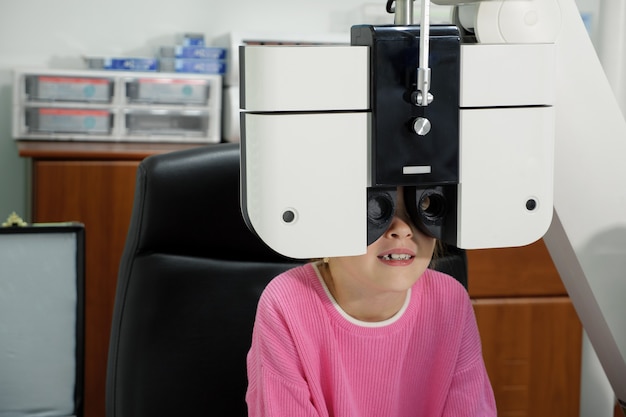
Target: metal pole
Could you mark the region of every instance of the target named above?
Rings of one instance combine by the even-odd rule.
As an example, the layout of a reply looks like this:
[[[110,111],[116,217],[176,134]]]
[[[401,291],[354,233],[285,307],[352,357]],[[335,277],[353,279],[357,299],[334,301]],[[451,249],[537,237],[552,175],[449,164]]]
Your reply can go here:
[[[395,0],[395,11],[394,24],[400,26],[409,25],[413,24],[413,0]]]

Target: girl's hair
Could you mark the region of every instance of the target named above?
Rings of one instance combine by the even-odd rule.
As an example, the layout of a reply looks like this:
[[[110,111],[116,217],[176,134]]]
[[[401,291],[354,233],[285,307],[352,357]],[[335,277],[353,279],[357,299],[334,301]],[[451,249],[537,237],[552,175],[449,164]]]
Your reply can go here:
[[[436,263],[438,259],[444,256],[445,251],[445,247],[442,241],[438,239],[436,239],[432,257],[429,266],[429,268],[433,268]]]
[[[433,252],[432,260],[435,261],[440,257],[444,255],[445,250],[444,245],[442,241],[438,239],[436,239],[435,246]]]

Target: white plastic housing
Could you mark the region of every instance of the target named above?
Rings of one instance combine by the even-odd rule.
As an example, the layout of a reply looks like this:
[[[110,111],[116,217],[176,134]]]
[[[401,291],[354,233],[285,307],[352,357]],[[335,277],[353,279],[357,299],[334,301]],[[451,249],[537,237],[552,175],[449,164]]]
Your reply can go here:
[[[365,253],[367,240],[366,199],[370,116],[369,109],[369,51],[367,47],[333,46],[248,46],[240,49],[243,61],[241,106],[243,110],[242,140],[243,186],[244,213],[254,230],[265,243],[281,254],[294,258],[355,255]],[[296,217],[291,221],[285,221],[283,216],[288,211]]]
[[[366,250],[366,193],[368,132],[370,121],[370,113],[355,113],[267,114],[245,114],[242,146],[245,181],[243,188],[246,214],[254,230],[265,243],[283,255],[299,259],[332,256],[345,256],[363,254]],[[296,214],[292,222],[283,221],[283,215],[287,210]]]
[[[511,247],[527,245],[541,238],[549,227],[553,212],[553,181],[554,109],[550,107],[516,107],[512,108],[462,109],[460,115],[460,153],[461,157],[460,172],[460,184],[458,190],[458,225],[457,246],[467,249],[475,249],[497,247]],[[527,208],[527,202],[536,204],[532,209]]]
[[[547,43],[554,42],[562,33],[561,25],[564,21],[561,14],[561,6],[562,0],[536,0],[508,1],[491,1],[481,2],[477,10],[475,21],[475,34],[479,42],[483,44],[498,43],[506,43],[510,45],[518,43]],[[576,17],[580,19],[580,15]]]
[[[351,110],[365,110],[369,108],[369,69],[368,60],[369,48],[353,46],[310,46],[306,47],[280,46],[250,46],[242,48],[245,65],[242,81],[245,92],[240,104],[247,112],[324,111]]]
[[[525,246],[541,238],[549,227],[553,212],[554,104],[555,49],[553,44],[529,44],[501,45],[466,44],[461,46],[460,137],[460,182],[458,193],[457,245],[466,249]],[[527,203],[535,205],[530,210]]]
[[[556,54],[554,44],[546,44],[517,44],[513,45],[495,44],[465,44],[461,46],[461,77],[460,106],[464,108],[469,107],[491,107],[512,106],[555,105],[555,92]]]

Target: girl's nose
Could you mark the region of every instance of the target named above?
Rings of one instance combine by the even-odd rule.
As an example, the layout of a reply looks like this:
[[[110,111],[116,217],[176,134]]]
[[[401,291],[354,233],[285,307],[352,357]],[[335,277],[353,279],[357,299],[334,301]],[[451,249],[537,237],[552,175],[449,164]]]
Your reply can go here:
[[[392,219],[392,221],[390,225],[385,234],[388,238],[396,238],[400,239],[407,238],[412,238],[413,232],[408,221],[409,220],[397,215]]]

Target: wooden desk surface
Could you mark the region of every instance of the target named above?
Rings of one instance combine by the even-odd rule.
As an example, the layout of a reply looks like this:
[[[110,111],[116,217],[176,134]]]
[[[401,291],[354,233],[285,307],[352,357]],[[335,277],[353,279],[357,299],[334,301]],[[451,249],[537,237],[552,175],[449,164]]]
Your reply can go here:
[[[150,155],[209,145],[201,143],[167,143],[145,142],[89,142],[67,141],[43,141],[24,140],[16,142],[20,156],[36,159],[67,159],[86,160],[90,159],[103,160],[141,160]]]

